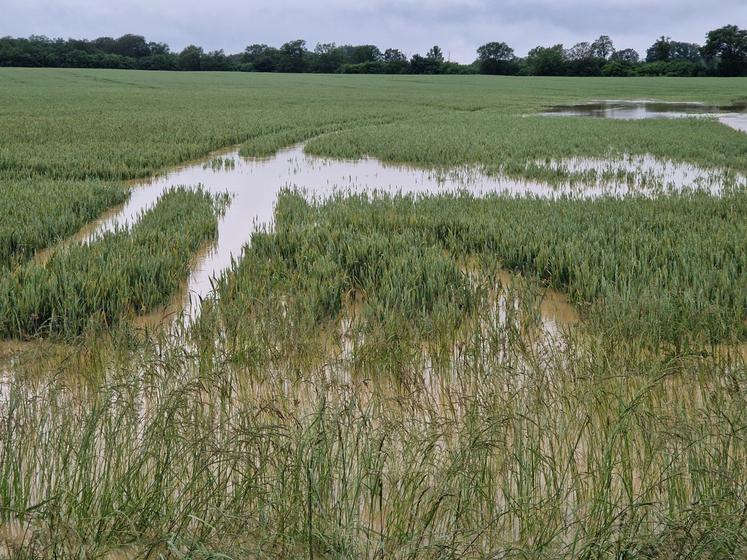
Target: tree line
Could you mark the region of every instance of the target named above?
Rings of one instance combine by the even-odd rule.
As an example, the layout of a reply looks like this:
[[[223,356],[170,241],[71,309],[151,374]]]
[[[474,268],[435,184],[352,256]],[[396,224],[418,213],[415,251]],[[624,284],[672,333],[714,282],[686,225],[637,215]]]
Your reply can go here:
[[[632,48],[616,49],[610,37],[604,35],[591,42],[581,42],[567,49],[561,44],[548,47],[537,46],[524,57],[516,56],[514,50],[504,42],[491,42],[478,47],[476,60],[468,65],[446,60],[440,46],[433,46],[425,55],[415,54],[408,57],[400,49],[390,48],[383,51],[374,45],[337,45],[333,43],[320,43],[310,50],[304,40],[289,41],[278,48],[262,44],[251,44],[241,53],[227,54],[220,50],[206,52],[202,47],[191,45],[178,52],[172,52],[167,44],[147,41],[142,35],[127,34],[118,38],[102,37],[93,40],[77,39],[52,39],[42,36],[24,38],[0,37],[0,66],[27,67],[58,67],[201,71],[290,72],[383,74],[471,74],[569,76],[747,76],[747,32],[734,25],[728,25],[708,32],[704,45],[676,41],[664,36],[656,40],[642,57]]]

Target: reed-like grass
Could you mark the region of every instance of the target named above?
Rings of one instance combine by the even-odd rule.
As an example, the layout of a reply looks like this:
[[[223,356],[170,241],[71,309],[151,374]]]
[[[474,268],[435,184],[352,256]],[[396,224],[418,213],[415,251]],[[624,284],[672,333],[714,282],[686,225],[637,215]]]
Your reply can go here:
[[[167,303],[183,282],[193,253],[216,234],[215,201],[202,192],[172,191],[131,229],[55,252],[45,264],[20,262],[114,200],[97,194],[102,182],[133,179],[231,144],[244,143],[244,155],[267,155],[285,145],[323,134],[308,150],[350,158],[366,154],[423,165],[473,164],[546,179],[563,173],[533,163],[577,155],[645,154],[745,172],[744,136],[711,121],[618,122],[521,116],[552,104],[606,97],[725,101],[744,94],[745,80],[606,80],[468,77],[283,76],[5,69],[0,71],[0,194],[22,205],[23,238],[3,241],[12,270],[0,271],[0,334],[5,337],[62,337],[68,345],[31,344],[29,350],[0,347],[0,556],[15,558],[553,558],[743,558],[746,554],[747,370],[740,350],[712,343],[745,339],[745,194],[737,187],[720,198],[694,193],[650,199],[544,201],[461,196],[353,196],[312,203],[289,191],[279,199],[274,229],[257,233],[193,326],[135,333],[125,318]],[[545,323],[540,306],[547,285],[563,290],[581,310],[585,322],[574,328]],[[81,181],[53,206],[32,199],[35,185],[50,191]],[[501,266],[525,273],[526,279],[503,284]]]
[[[215,236],[217,229],[215,202],[211,195],[201,191],[191,191],[181,188],[170,191],[130,229],[123,227],[113,232],[107,232],[89,244],[77,244],[54,251],[46,262],[22,265],[0,279],[0,333],[5,337],[31,337],[50,334],[78,336],[92,323],[111,325],[128,315],[145,313],[170,301],[186,279],[190,260],[198,248]]]
[[[0,516],[16,526],[13,557],[85,557],[125,551],[137,558],[281,557],[286,558],[650,558],[675,557],[738,558],[747,552],[744,524],[747,447],[741,434],[747,429],[744,361],[722,356],[681,356],[665,359],[645,351],[620,348],[605,339],[567,334],[561,343],[517,337],[487,307],[456,336],[453,357],[442,365],[420,350],[395,363],[399,376],[383,375],[385,360],[372,358],[359,365],[358,357],[318,344],[301,359],[257,367],[235,358],[235,351],[224,340],[184,341],[164,338],[142,346],[119,330],[108,344],[103,337],[93,355],[72,349],[54,379],[29,364],[4,386],[0,440]],[[240,340],[262,342],[247,316]],[[71,384],[83,368],[90,381]]]
[[[98,182],[84,182],[37,180],[16,180],[3,182],[0,174],[0,217],[0,270],[9,268],[32,257],[36,252],[72,235],[111,206],[124,202],[127,192],[121,185]]]
[[[397,324],[400,337],[409,331],[451,333],[477,305],[469,286],[466,265],[470,258],[479,258],[483,272],[494,278],[498,266],[521,272],[563,292],[580,308],[589,326],[615,340],[638,338],[656,346],[665,343],[682,344],[699,340],[709,343],[744,341],[747,274],[747,223],[739,218],[747,212],[747,197],[742,193],[716,198],[703,194],[674,195],[653,200],[644,198],[582,200],[572,199],[548,200],[494,196],[479,199],[466,194],[418,197],[381,195],[340,196],[324,202],[308,203],[299,193],[285,192],[278,201],[273,232],[256,232],[235,270],[219,284],[218,295],[229,331],[238,330],[248,315],[283,312],[295,328],[316,329],[326,321],[339,319],[345,305],[358,302],[368,324]]]

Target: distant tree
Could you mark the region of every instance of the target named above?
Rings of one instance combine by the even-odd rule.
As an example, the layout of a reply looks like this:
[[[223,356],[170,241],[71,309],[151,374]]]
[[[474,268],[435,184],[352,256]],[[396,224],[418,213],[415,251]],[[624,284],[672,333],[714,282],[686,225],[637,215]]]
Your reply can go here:
[[[337,45],[334,42],[330,43],[317,43],[314,49],[314,53],[318,55],[328,54],[337,50]]]
[[[444,57],[442,49],[436,45],[431,48],[427,53],[426,58],[430,61],[434,63],[440,64],[444,62]]]
[[[115,52],[116,41],[111,37],[99,37],[91,42],[96,49],[101,51],[107,53],[111,54]]]
[[[92,40],[51,38],[34,35],[28,38],[0,37],[0,66],[117,68],[250,71],[388,73],[450,74],[465,73],[564,75],[594,76],[599,75],[655,75],[678,76],[723,75],[747,75],[747,32],[733,24],[708,32],[706,44],[701,48],[696,43],[679,42],[662,35],[646,52],[646,63],[641,63],[638,53],[631,48],[616,52],[610,37],[603,35],[591,43],[581,42],[566,50],[560,45],[533,48],[525,59],[517,59],[509,46],[501,42],[488,43],[477,49],[478,58],[471,66],[446,61],[442,49],[436,45],[423,56],[416,54],[410,60],[398,49],[388,49],[382,53],[375,45],[336,45],[332,43],[321,43],[310,53],[303,40],[290,41],[278,48],[258,44],[250,45],[241,53],[228,55],[221,50],[205,53],[199,46],[191,45],[178,54],[172,53],[165,43],[147,42],[143,36],[128,33],[118,38],[102,37]]]
[[[303,72],[306,67],[304,57],[306,53],[305,44],[304,40],[300,39],[288,42],[282,45],[279,51],[277,69],[281,72]]]
[[[628,48],[617,51],[610,56],[610,61],[624,64],[633,65],[639,63],[640,59],[638,52],[633,49]]]
[[[483,45],[477,49],[479,67],[481,73],[494,75],[503,74],[514,73],[514,63],[515,57],[513,49],[504,42],[491,42]]]
[[[39,35],[33,34],[29,36],[28,41],[32,43],[36,43],[46,45],[52,45],[56,42],[54,40],[44,35]],[[5,37],[6,39],[9,37]]]
[[[231,65],[229,60],[222,49],[216,51],[212,51],[202,56],[201,61],[201,70],[210,71],[226,71],[231,69]]]
[[[179,68],[182,70],[193,71],[197,71],[201,69],[201,62],[204,52],[202,48],[194,45],[189,45],[183,49],[179,55]]]
[[[410,72],[414,74],[427,74],[430,67],[429,61],[424,57],[418,54],[414,54],[411,58],[409,64]]]
[[[742,30],[733,24],[708,32],[706,41],[701,53],[718,74],[726,76],[738,76],[747,75],[747,30]]]
[[[426,68],[425,73],[430,74],[440,74],[442,71],[442,67],[444,63],[444,57],[442,49],[436,45],[431,48],[427,53],[425,58],[426,62]]]
[[[276,68],[277,49],[264,44],[253,44],[246,47],[241,56],[242,64],[248,65],[252,70],[260,72],[273,72]]]
[[[631,65],[617,60],[611,60],[603,66],[601,70],[601,75],[608,77],[620,77],[631,76],[633,72]]]
[[[94,54],[96,50],[95,46],[90,42],[84,39],[68,39],[65,43],[65,51],[78,51],[83,52],[87,54]]]
[[[670,60],[672,52],[671,44],[671,40],[669,37],[661,36],[652,46],[647,49],[646,62],[653,62],[666,61]]]
[[[527,68],[530,74],[535,75],[564,75],[566,72],[566,59],[562,43],[551,47],[545,47],[539,46],[529,51],[526,61]]]
[[[592,45],[587,42],[582,42],[576,44],[572,47],[566,51],[566,58],[571,61],[577,61],[582,60],[593,57],[592,50]]]
[[[371,45],[358,45],[351,48],[349,63],[358,64],[369,62],[379,62],[382,58],[382,54],[378,47]]]
[[[660,76],[683,77],[691,77],[703,75],[704,66],[685,60],[672,60],[670,61],[660,61],[642,64],[635,67],[635,74],[643,76]]]
[[[597,58],[608,59],[615,51],[613,43],[610,37],[606,35],[602,35],[592,43],[590,48],[592,56]]]
[[[156,70],[179,70],[178,56],[171,53],[164,53],[162,54],[154,54],[149,57],[142,58],[139,66],[141,69]]]
[[[382,56],[382,60],[384,64],[385,71],[388,73],[403,73],[407,71],[408,67],[408,61],[406,55],[397,49],[390,48],[385,50]]]
[[[701,48],[698,44],[682,42],[672,41],[670,43],[670,60],[687,60],[696,63],[700,63],[704,60],[701,54]]]
[[[337,47],[335,43],[325,43],[321,44],[317,44],[314,50],[315,57],[314,68],[315,72],[330,73],[338,71],[344,62],[342,49]]]
[[[397,49],[389,48],[384,51],[383,56],[383,60],[388,63],[393,62],[400,62],[407,61],[406,55]]]
[[[148,44],[143,36],[131,34],[126,34],[115,40],[112,49],[112,53],[127,57],[138,58],[147,56],[151,54]]]
[[[147,44],[149,52],[151,56],[156,55],[170,54],[170,49],[168,45],[164,43],[150,42]]]

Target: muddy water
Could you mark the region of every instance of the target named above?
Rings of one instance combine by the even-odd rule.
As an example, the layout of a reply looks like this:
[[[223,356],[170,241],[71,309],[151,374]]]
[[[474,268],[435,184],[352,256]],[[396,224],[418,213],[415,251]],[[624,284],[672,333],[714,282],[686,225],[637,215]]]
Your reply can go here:
[[[548,116],[583,116],[612,119],[634,120],[660,118],[710,117],[719,119],[723,124],[747,133],[747,104],[738,104],[726,106],[718,106],[699,103],[665,102],[646,100],[600,100],[582,104],[557,106],[551,108],[541,115]]]
[[[678,166],[654,160],[626,161],[607,169],[646,174],[646,182],[614,181],[601,177],[594,182],[558,184],[516,180],[503,176],[487,175],[477,168],[465,167],[448,170],[425,170],[405,166],[384,164],[370,157],[352,161],[316,157],[304,154],[302,145],[286,148],[269,158],[241,158],[235,148],[215,153],[203,161],[190,163],[147,181],[134,184],[129,201],[84,228],[72,241],[89,241],[116,227],[136,222],[141,214],[153,206],[166,190],[174,186],[201,187],[212,193],[229,193],[233,199],[220,221],[217,242],[195,260],[187,286],[177,302],[151,316],[148,321],[172,314],[182,306],[187,306],[188,315],[193,316],[199,311],[199,301],[211,292],[213,279],[231,266],[232,259],[240,258],[242,249],[257,227],[272,226],[274,204],[282,188],[299,188],[310,197],[324,197],[337,192],[357,193],[373,192],[427,194],[464,191],[477,195],[499,193],[516,196],[558,197],[568,195],[584,197],[607,196],[623,196],[633,191],[654,196],[660,193],[663,185],[667,188],[711,188],[721,183],[720,175],[690,166]],[[550,164],[575,172],[601,165],[597,160],[556,162]],[[550,294],[558,302],[563,296]],[[652,173],[660,180],[650,181]]]
[[[216,153],[206,160],[184,166],[151,180],[134,185],[128,202],[87,227],[76,236],[75,241],[91,241],[103,232],[112,230],[116,227],[136,222],[141,214],[153,206],[166,190],[174,186],[201,187],[213,193],[229,193],[232,197],[230,205],[219,222],[218,239],[215,245],[201,255],[194,263],[185,293],[180,296],[192,316],[199,308],[199,301],[211,292],[213,279],[231,266],[232,259],[239,258],[243,247],[257,228],[272,225],[274,205],[282,188],[300,188],[310,197],[322,197],[338,192],[431,193],[465,191],[477,194],[496,192],[518,195],[530,193],[539,196],[557,196],[559,188],[539,183],[515,181],[504,177],[491,177],[475,169],[465,168],[444,172],[388,165],[371,158],[349,161],[315,157],[304,154],[302,145],[281,150],[271,158],[241,158],[236,149]],[[152,318],[175,313],[175,304],[154,314]]]

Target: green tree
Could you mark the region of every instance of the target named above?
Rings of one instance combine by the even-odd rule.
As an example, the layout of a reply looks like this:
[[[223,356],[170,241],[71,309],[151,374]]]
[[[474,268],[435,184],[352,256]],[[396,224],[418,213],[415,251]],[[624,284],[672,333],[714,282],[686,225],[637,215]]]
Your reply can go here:
[[[592,47],[590,43],[586,42],[578,43],[566,51],[566,58],[571,61],[575,61],[587,59],[592,57]]]
[[[201,69],[201,62],[204,52],[202,48],[194,45],[189,45],[183,49],[179,55],[179,67],[181,70],[192,71],[197,71]]]
[[[426,58],[418,54],[414,54],[411,58],[409,64],[409,68],[411,73],[416,74],[424,74],[428,73],[430,67],[429,62]]]
[[[428,60],[438,64],[444,63],[444,57],[442,49],[439,46],[435,45],[427,52],[426,57]]]
[[[486,74],[494,74],[492,75],[514,73],[515,69],[514,61],[515,57],[513,49],[504,42],[490,42],[480,46],[477,50],[478,60],[481,73]]]
[[[613,43],[610,37],[606,35],[602,35],[591,44],[591,56],[607,60],[615,51]]]
[[[353,47],[350,53],[350,62],[353,64],[360,64],[368,62],[379,62],[382,58],[382,54],[378,47],[371,45],[359,45]]]
[[[314,68],[316,72],[327,73],[337,72],[344,62],[342,49],[337,47],[335,43],[321,43],[316,45],[314,51],[315,57]]]
[[[529,51],[526,61],[527,68],[530,74],[535,75],[545,75],[549,76],[566,74],[567,68],[564,50],[562,43],[551,47],[545,47],[539,46]]]
[[[115,40],[111,52],[128,57],[137,58],[147,56],[151,54],[148,44],[143,36],[131,34],[126,34]]]
[[[305,58],[306,51],[305,47],[306,41],[300,39],[288,42],[282,45],[279,52],[277,69],[281,72],[295,73],[302,72],[306,69]]]
[[[407,72],[408,67],[408,61],[406,55],[397,49],[389,48],[383,52],[382,58],[386,72],[395,74]]]
[[[260,72],[272,72],[276,70],[276,63],[278,50],[265,44],[253,44],[246,47],[241,56],[242,63],[250,66],[252,70]]]
[[[633,49],[628,48],[617,51],[610,56],[610,61],[625,64],[631,65],[638,64],[640,60],[640,57],[637,51]]]
[[[670,44],[670,60],[687,60],[696,63],[702,63],[703,59],[700,46],[694,43],[671,41]]]
[[[747,75],[747,30],[742,30],[733,24],[708,32],[706,43],[702,49],[702,54],[718,74],[726,76],[740,76]]]
[[[655,41],[655,42],[647,51],[646,62],[652,62],[669,61],[672,53],[671,40],[669,37],[662,36]]]
[[[218,51],[213,51],[206,54],[201,58],[201,70],[210,71],[226,71],[231,69],[231,64],[229,59],[225,54],[223,50],[216,50]]]

